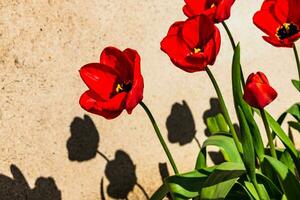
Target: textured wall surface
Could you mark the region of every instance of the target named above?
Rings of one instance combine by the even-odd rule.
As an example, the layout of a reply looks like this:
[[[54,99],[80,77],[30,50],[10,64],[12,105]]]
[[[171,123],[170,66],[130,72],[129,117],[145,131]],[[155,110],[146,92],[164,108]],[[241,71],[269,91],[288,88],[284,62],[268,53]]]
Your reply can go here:
[[[129,47],[139,50],[142,60],[142,71],[145,81],[144,102],[150,107],[164,135],[177,162],[180,172],[193,169],[199,146],[193,138],[195,134],[201,144],[205,139],[203,117],[209,116],[216,109],[215,100],[210,99],[216,96],[206,73],[187,74],[173,66],[166,55],[160,51],[160,41],[165,35],[170,25],[175,21],[185,19],[181,11],[183,0],[51,0],[0,0],[0,174],[0,196],[5,186],[16,194],[28,193],[37,199],[44,199],[39,196],[40,191],[46,191],[51,196],[50,200],[58,200],[60,194],[63,200],[91,200],[100,199],[101,187],[107,199],[124,198],[128,193],[128,199],[145,199],[142,189],[149,195],[161,184],[160,170],[165,171],[166,158],[147,117],[141,107],[137,107],[131,115],[124,113],[115,120],[108,121],[98,116],[86,113],[78,104],[79,97],[86,89],[78,74],[80,67],[87,63],[98,61],[100,53],[105,46],[112,45],[123,49]],[[260,70],[265,72],[279,95],[276,101],[267,109],[277,116],[290,105],[300,99],[290,82],[290,78],[298,78],[292,49],[275,48],[261,40],[262,33],[252,24],[252,15],[259,9],[261,1],[237,1],[232,10],[232,17],[227,21],[236,39],[242,43],[242,64],[246,74]],[[220,53],[212,70],[219,82],[227,103],[232,103],[230,72],[232,49],[223,28],[219,26],[222,36],[222,44]],[[177,129],[186,133],[184,138],[168,134]],[[229,112],[234,115],[232,104]],[[168,164],[169,173],[173,172]]]

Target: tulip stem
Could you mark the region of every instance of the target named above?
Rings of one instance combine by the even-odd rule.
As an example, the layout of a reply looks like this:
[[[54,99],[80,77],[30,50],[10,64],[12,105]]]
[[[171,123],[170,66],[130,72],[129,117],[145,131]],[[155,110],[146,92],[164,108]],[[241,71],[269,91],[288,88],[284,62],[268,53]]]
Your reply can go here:
[[[222,24],[229,38],[233,49],[235,49],[236,45],[230,30],[225,22],[226,21],[222,21]]]
[[[241,152],[242,154],[242,147],[239,141],[238,137],[231,120],[229,115],[228,110],[225,104],[224,99],[221,92],[217,82],[212,73],[208,67],[205,68],[205,69],[214,87],[218,97],[221,109],[225,119],[228,125],[234,141],[237,148],[240,154]]]
[[[140,104],[143,108],[147,114],[153,126],[159,140],[166,154],[173,169],[175,174],[179,174],[177,167],[171,154],[168,147],[163,138],[159,128],[158,127],[156,122],[151,112],[145,104],[141,101]]]
[[[270,131],[269,125],[267,119],[266,114],[264,109],[260,109],[261,116],[263,121],[267,136],[269,145],[270,147],[271,156],[275,158],[276,160],[277,158],[277,156],[274,144],[273,142],[273,138]]]
[[[293,46],[293,50],[294,52],[297,65],[298,70],[299,80],[300,82],[300,63],[298,54],[297,49],[295,43]]]
[[[233,50],[234,51],[235,51],[236,45],[233,37],[230,30],[225,22],[226,21],[222,21],[222,24],[230,40]],[[242,85],[244,88],[245,84],[245,79],[243,73],[242,67],[240,67],[241,79]]]

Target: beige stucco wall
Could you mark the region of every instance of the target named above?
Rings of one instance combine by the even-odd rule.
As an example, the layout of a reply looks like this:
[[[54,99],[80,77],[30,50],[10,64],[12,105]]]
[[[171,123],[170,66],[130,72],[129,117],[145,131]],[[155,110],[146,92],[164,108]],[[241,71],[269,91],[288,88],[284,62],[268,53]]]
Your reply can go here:
[[[97,145],[97,128],[100,138],[98,150],[113,161],[116,150],[123,150],[126,154],[118,152],[118,156],[129,169],[134,170],[128,155],[135,166],[137,181],[149,195],[161,184],[158,164],[165,163],[166,159],[149,121],[141,107],[137,107],[131,116],[124,113],[117,119],[108,121],[98,116],[87,113],[79,107],[78,100],[80,96],[86,89],[78,74],[79,68],[86,63],[98,61],[99,55],[104,47],[112,45],[123,49],[127,47],[138,49],[142,59],[142,71],[145,81],[144,101],[151,109],[166,139],[167,135],[166,121],[170,113],[173,104],[185,100],[192,111],[195,122],[196,136],[201,143],[205,140],[203,113],[210,108],[209,98],[216,96],[208,78],[205,73],[188,74],[174,67],[167,56],[160,51],[160,41],[165,35],[169,26],[176,20],[185,19],[181,11],[183,0],[88,0],[0,0],[0,174],[0,183],[9,182],[7,177],[12,177],[10,165],[14,164],[23,174],[32,190],[38,177],[52,177],[53,179],[40,179],[33,193],[40,188],[39,182],[53,192],[59,189],[63,200],[91,200],[100,199],[100,184],[102,177],[104,192],[120,164],[114,161],[109,164],[98,154],[94,158],[82,162],[70,161],[66,144],[71,135],[70,125],[74,135],[82,133],[82,138],[88,138],[86,143]],[[276,116],[293,103],[299,100],[299,95],[290,83],[290,78],[298,78],[292,50],[275,48],[261,40],[262,33],[252,24],[252,15],[260,6],[261,1],[236,1],[232,11],[232,17],[227,21],[236,39],[242,42],[242,63],[245,73],[261,70],[267,74],[272,84],[279,92],[277,100],[267,108]],[[222,44],[221,51],[212,70],[219,82],[227,102],[232,103],[230,72],[232,49],[223,28],[219,25],[222,35]],[[168,143],[181,172],[193,169],[198,149],[197,143],[194,141],[182,146],[177,143],[172,144]],[[145,199],[139,187],[134,187],[134,191],[129,193],[128,199]],[[79,119],[73,121],[75,117],[83,118],[84,114],[88,114],[95,125],[95,129],[87,119],[86,124]],[[86,133],[80,128],[83,123],[93,132]],[[105,167],[110,175],[110,181],[105,174]],[[76,139],[72,138],[70,146],[76,144]],[[113,195],[105,193],[106,199],[110,199]],[[29,190],[25,183],[19,187]],[[17,170],[13,167],[12,171],[19,177]],[[231,115],[234,115],[232,104],[230,104]],[[135,175],[131,174],[128,178],[135,180]],[[59,199],[54,196],[50,200]],[[87,158],[93,157],[93,153]]]

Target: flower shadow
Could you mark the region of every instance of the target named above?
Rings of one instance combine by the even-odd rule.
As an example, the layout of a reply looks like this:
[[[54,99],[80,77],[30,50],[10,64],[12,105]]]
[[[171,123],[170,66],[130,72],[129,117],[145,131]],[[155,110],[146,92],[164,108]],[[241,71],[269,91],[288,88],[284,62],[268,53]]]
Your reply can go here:
[[[149,199],[148,195],[143,187],[138,183],[136,173],[136,167],[130,157],[125,151],[121,150],[117,150],[115,153],[115,158],[111,159],[99,150],[100,135],[92,119],[87,115],[82,118],[76,116],[71,123],[70,128],[71,136],[68,140],[66,146],[68,151],[69,161],[75,161],[82,162],[90,160],[96,157],[97,153],[104,161],[105,159],[106,165],[104,173],[106,177],[109,182],[105,192],[104,176],[100,180],[100,196],[102,200],[106,200],[105,194],[112,198],[117,199],[127,199],[128,194],[133,191],[135,186],[139,188],[147,199]]]
[[[97,129],[94,123],[91,118],[87,115],[84,115],[84,118],[75,117],[72,122],[70,126],[71,137],[68,139],[67,144],[68,155],[70,160],[72,161],[76,161],[80,162],[87,161],[96,157],[97,154],[100,137]]]
[[[24,176],[18,167],[12,164],[10,168],[13,178],[7,176],[0,173],[0,194],[1,200],[61,200],[61,191],[57,187],[55,181],[52,177],[44,178],[46,177],[40,177],[35,181],[35,185],[32,190],[29,185]]]
[[[107,163],[105,170],[105,174],[109,182],[109,184],[107,188],[107,192],[109,196],[117,199],[123,199],[127,198],[128,194],[134,189],[134,187],[137,183],[137,177],[135,172],[136,168],[136,167],[131,159],[127,153],[121,150],[117,150],[115,154],[115,158]]]
[[[168,138],[169,142],[174,143],[178,143],[182,146],[192,142],[195,139],[199,146],[199,142],[195,136],[196,134],[196,130],[194,118],[190,108],[189,107],[186,101],[182,100],[182,104],[178,103],[173,104],[172,107],[171,112],[166,121],[166,125],[168,132]]]

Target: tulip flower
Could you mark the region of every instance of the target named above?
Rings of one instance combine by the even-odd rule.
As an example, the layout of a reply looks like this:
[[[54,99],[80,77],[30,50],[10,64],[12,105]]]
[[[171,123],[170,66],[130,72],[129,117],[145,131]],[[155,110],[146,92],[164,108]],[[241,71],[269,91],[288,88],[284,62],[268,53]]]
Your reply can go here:
[[[262,109],[274,100],[277,96],[277,92],[271,87],[267,78],[264,73],[260,72],[255,73],[257,74],[251,73],[246,82],[246,84],[244,88],[244,95],[243,97],[246,102],[253,107],[257,108]]]
[[[103,51],[100,57],[100,63],[91,63],[84,66],[80,69],[80,75],[83,80],[89,89],[84,93],[82,95],[79,102],[82,108],[89,112],[102,116],[108,119],[112,119],[118,116],[125,110],[130,114],[139,102],[140,103],[143,98],[143,86],[144,88],[143,79],[140,69],[140,55],[134,50],[130,49],[126,49],[123,51],[113,47],[106,47]]]
[[[235,1],[236,0],[185,0],[186,5],[182,8],[184,13],[187,17],[191,17],[202,14],[206,14],[207,15],[216,23],[222,22],[230,17],[230,11],[232,6]]]
[[[162,40],[161,45],[161,50],[165,52],[170,58],[174,65],[187,72],[192,72],[203,71],[207,65],[213,65],[220,48],[220,34],[218,29],[209,18],[205,15],[200,15],[195,17],[187,19],[186,21],[182,21],[176,22],[171,26],[168,32],[166,37]]]
[[[268,35],[263,37],[263,39],[274,46],[279,47],[293,47],[295,41],[300,38],[300,0],[265,0],[262,5],[260,11],[256,12],[253,17],[253,21],[255,25]]]

